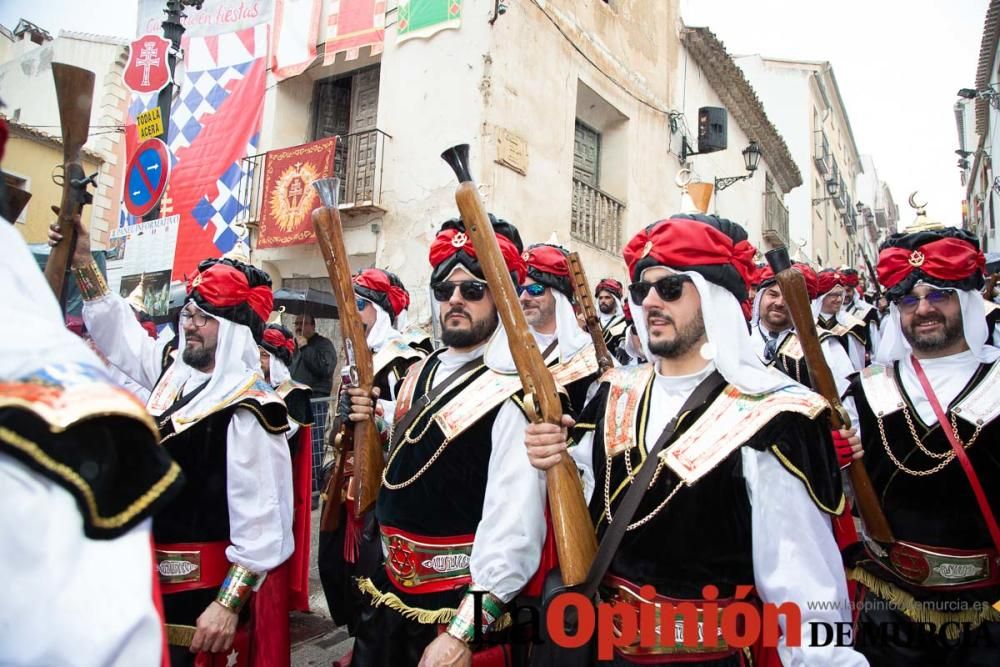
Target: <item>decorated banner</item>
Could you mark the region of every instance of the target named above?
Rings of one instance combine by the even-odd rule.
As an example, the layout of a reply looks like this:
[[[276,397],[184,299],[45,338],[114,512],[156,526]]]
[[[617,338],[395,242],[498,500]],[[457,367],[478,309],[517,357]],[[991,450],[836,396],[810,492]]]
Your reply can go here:
[[[257,248],[269,248],[311,243],[316,240],[311,220],[311,211],[320,204],[317,193],[310,183],[317,179],[332,176],[336,137],[331,137],[304,145],[267,152],[263,177],[263,204],[260,221],[260,231],[257,242]]]
[[[199,37],[237,31],[262,23],[271,22],[273,0],[204,0],[200,10],[189,6],[183,7],[185,16],[180,20],[186,31],[185,37]],[[163,30],[161,26],[164,19],[164,0],[138,0],[138,25],[137,34],[152,33],[162,34]]]
[[[385,16],[385,0],[329,0],[327,23],[327,34],[324,57],[324,66],[333,63],[337,53],[346,52],[346,60],[358,59],[361,47],[370,46],[372,55],[383,51]]]
[[[443,30],[450,29],[458,29],[461,24],[461,10],[462,0],[400,0],[397,18],[397,39],[398,43],[414,38],[428,38]]]
[[[302,73],[316,58],[321,0],[276,0],[272,39],[272,74],[279,81]]]

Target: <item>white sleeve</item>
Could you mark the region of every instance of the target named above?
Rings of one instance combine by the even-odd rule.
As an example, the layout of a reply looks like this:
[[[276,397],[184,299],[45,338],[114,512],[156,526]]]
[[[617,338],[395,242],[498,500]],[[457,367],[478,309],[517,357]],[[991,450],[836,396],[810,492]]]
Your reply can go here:
[[[846,627],[849,635],[851,619],[844,567],[833,535],[830,519],[815,506],[802,482],[785,469],[773,454],[742,447],[743,472],[752,506],[752,552],[756,588],[763,602],[779,605],[788,602],[796,604],[801,612],[801,646],[791,647],[784,644],[786,616],[778,615],[782,631],[778,649],[782,663],[787,666],[820,665],[835,667],[868,665],[867,660],[850,646],[810,646],[812,622],[830,623],[831,629]]]
[[[857,371],[847,353],[839,341],[831,337],[822,341],[821,346],[824,356],[829,367],[837,388],[838,394],[842,396],[849,386],[849,376]]]
[[[492,449],[488,465],[488,477],[481,521],[478,525],[470,559],[472,581],[476,588],[487,590],[507,603],[523,588],[538,569],[545,532],[545,474],[530,465],[524,443],[524,436],[527,420],[515,404],[509,400],[503,404],[492,427]]]
[[[591,431],[586,433],[580,441],[569,449],[570,454],[579,471],[582,483],[585,500],[589,503],[593,494],[595,486],[595,478],[593,464],[593,449],[594,433]]]
[[[292,419],[290,417],[288,420],[289,430],[284,434],[287,441],[291,441],[296,435],[300,427],[300,425]]]
[[[102,666],[159,665],[161,657],[162,625],[153,600],[152,585],[151,521],[147,519],[117,539],[93,540],[84,536],[80,512],[72,495],[59,485],[39,475],[6,454],[0,453],[0,496],[4,502],[4,511],[0,516],[0,568],[5,574],[4,593],[0,598],[0,665],[57,665]]]
[[[96,300],[84,301],[82,314],[87,330],[107,360],[145,389],[152,391],[162,372],[162,351],[170,339],[158,340],[151,338],[135,318],[134,311],[122,297],[109,293]]]
[[[862,370],[865,366],[865,351],[864,344],[853,336],[848,336],[849,357],[855,370],[858,371]]]
[[[292,553],[294,546],[292,531],[293,492],[290,451],[284,434],[271,434],[264,429],[252,413],[244,409],[237,409],[230,422],[227,433],[227,495],[229,503],[230,537],[231,544],[225,552],[229,561],[259,573],[267,572],[284,562]]]

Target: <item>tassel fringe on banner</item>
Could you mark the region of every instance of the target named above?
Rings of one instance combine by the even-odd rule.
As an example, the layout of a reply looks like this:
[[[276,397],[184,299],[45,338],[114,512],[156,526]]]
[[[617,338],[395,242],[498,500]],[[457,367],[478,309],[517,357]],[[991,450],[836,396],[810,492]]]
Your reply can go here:
[[[1000,614],[986,603],[980,608],[975,607],[957,612],[944,612],[938,611],[896,586],[880,579],[861,568],[847,569],[848,580],[858,582],[877,596],[885,600],[911,620],[920,623],[930,623],[940,627],[947,623],[959,625],[949,625],[946,631],[947,638],[951,640],[959,639],[962,631],[961,624],[968,623],[974,629],[983,623],[1000,621]]]

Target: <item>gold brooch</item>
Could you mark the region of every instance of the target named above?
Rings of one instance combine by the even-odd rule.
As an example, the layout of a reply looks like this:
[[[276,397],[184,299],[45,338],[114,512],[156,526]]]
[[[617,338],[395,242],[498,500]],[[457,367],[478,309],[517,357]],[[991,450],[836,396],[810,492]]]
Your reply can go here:
[[[201,284],[203,276],[200,272],[198,275],[196,275],[191,284],[192,289],[196,288]]]
[[[920,267],[924,263],[925,259],[924,254],[918,251],[914,250],[908,258],[908,262],[911,266],[916,267]]]
[[[452,247],[461,248],[468,243],[468,238],[466,234],[462,232],[459,232],[452,238],[451,243],[454,246]]]
[[[529,251],[524,251],[521,256],[523,260],[527,262],[530,258],[530,254]]]
[[[645,257],[649,255],[653,247],[653,242],[651,241],[647,241],[643,248],[642,257]]]

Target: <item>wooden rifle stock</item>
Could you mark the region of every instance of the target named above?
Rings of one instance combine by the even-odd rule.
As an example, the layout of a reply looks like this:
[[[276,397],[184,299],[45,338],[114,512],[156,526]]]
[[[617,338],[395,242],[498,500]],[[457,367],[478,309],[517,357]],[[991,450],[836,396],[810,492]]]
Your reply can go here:
[[[354,386],[371,395],[374,381],[373,358],[367,343],[365,328],[355,305],[355,295],[337,202],[339,179],[319,179],[312,183],[319,193],[323,204],[312,212],[312,220],[338,308],[343,345]],[[344,425],[351,429],[354,446],[354,473],[351,480],[351,494],[355,500],[355,513],[359,516],[370,509],[374,503],[380,486],[384,461],[381,440],[374,419]]]
[[[472,241],[509,340],[510,349],[525,393],[524,402],[529,417],[533,422],[561,423],[562,408],[556,384],[529,329],[487,213],[472,180],[468,167],[468,144],[462,144],[445,151],[442,156],[455,172],[460,184],[456,193],[456,201],[467,232]],[[562,576],[567,585],[577,585],[585,580],[595,556],[597,547],[595,532],[586,505],[578,472],[569,455],[564,453],[559,464],[546,471],[547,493]]]
[[[767,252],[765,256],[773,271],[781,290],[784,302],[792,318],[814,389],[828,401],[832,407],[830,419],[833,429],[850,428],[850,419],[840,400],[838,389],[822,351],[804,278],[792,265],[786,247],[780,246]],[[856,503],[868,536],[881,544],[890,544],[895,541],[866,469],[859,459],[849,465],[848,470],[854,491]]]
[[[578,253],[573,251],[567,256],[575,298],[580,305],[584,317],[586,326],[594,345],[597,362],[601,373],[602,374],[614,366],[614,362],[607,346],[585,272]]]
[[[92,71],[61,63],[52,63],[60,118],[64,151],[62,182],[62,193],[57,223],[63,239],[52,248],[45,269],[45,276],[57,300],[62,304],[65,278],[76,242],[75,216],[80,214],[84,205],[91,203],[92,197],[86,188],[88,184],[93,184],[96,174],[86,177],[80,159],[80,153],[88,138],[95,77]]]
[[[328,479],[323,492],[324,502],[320,517],[319,530],[323,532],[333,532],[338,528],[340,521],[341,489],[345,472],[345,463],[352,446],[351,440],[353,433],[342,424],[336,423],[331,434],[334,441],[334,447],[335,457],[334,468]]]

